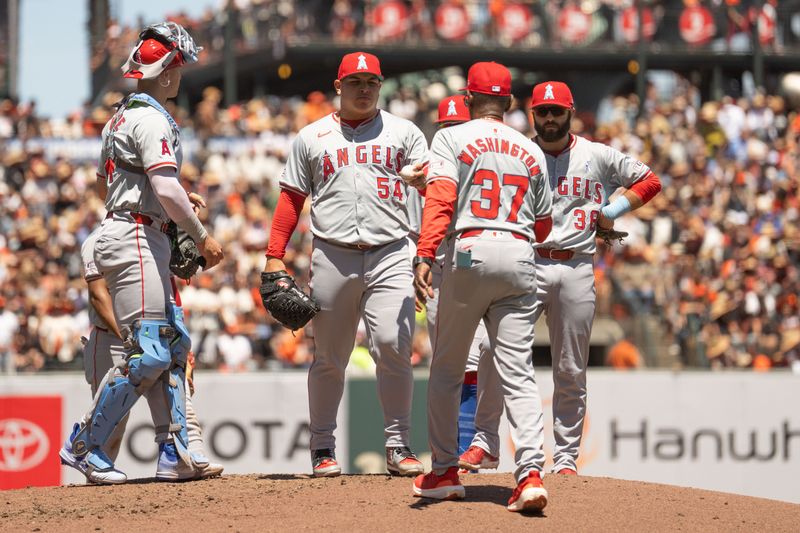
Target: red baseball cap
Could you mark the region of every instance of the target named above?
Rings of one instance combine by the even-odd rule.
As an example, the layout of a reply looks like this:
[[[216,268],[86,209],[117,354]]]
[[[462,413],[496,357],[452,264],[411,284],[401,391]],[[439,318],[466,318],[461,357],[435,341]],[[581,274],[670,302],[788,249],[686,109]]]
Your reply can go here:
[[[497,96],[509,96],[511,93],[511,75],[509,70],[504,66],[495,62],[479,62],[472,65],[468,71],[467,86],[464,90],[472,92],[492,95]]]
[[[138,48],[134,49],[129,58],[128,62],[123,66],[124,72],[123,76],[127,78],[144,79],[154,78],[163,71],[172,68],[180,66],[184,64],[184,60],[182,54],[175,51],[171,60],[168,65],[164,65],[160,60],[175,50],[155,39],[151,38],[142,41]]]
[[[465,102],[465,95],[457,95],[444,98],[440,102],[438,106],[438,119],[435,123],[456,122],[465,122],[471,120],[470,114]]]
[[[565,83],[556,81],[549,81],[538,84],[534,87],[532,92],[531,109],[543,105],[552,105],[572,109],[574,105],[573,97],[569,88]]]
[[[337,79],[341,80],[350,75],[362,73],[366,73],[375,75],[383,80],[379,61],[377,57],[371,54],[363,52],[355,52],[346,55],[343,57],[339,67]]]

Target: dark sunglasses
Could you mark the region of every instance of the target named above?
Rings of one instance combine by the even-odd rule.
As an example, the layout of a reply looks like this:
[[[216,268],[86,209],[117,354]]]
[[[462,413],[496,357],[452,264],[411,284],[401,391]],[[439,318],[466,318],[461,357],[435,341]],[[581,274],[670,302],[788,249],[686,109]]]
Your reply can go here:
[[[538,106],[540,107],[533,108],[533,112],[539,117],[543,118],[550,114],[551,114],[555,117],[561,117],[567,112],[566,108],[558,106]]]

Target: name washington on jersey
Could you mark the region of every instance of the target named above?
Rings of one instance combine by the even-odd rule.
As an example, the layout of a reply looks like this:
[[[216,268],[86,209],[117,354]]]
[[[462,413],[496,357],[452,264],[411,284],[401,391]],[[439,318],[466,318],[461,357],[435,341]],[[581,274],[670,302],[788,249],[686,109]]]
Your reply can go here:
[[[491,152],[507,155],[517,158],[525,164],[532,176],[540,173],[540,169],[533,155],[517,144],[506,139],[487,137],[485,138],[479,138],[467,144],[458,156],[458,160],[469,166],[473,164],[475,159],[484,153]]]

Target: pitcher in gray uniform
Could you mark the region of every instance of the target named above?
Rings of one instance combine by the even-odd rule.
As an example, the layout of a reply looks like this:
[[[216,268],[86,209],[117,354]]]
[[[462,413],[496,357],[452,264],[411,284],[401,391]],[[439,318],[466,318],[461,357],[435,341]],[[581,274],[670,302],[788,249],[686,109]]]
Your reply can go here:
[[[611,227],[615,218],[648,202],[660,189],[660,181],[645,164],[610,147],[569,133],[574,107],[572,93],[563,82],[549,81],[535,86],[532,93],[533,124],[537,134],[535,141],[544,149],[553,197],[553,230],[546,241],[536,245],[537,259],[535,270],[539,297],[533,315],[534,322],[545,312],[550,337],[554,385],[553,410],[555,444],[553,472],[570,475],[576,474],[587,401],[586,375],[590,339],[595,310],[595,289],[592,257],[596,250],[595,237],[597,226]],[[497,431],[503,407],[499,376],[491,364],[491,346],[484,338],[481,356],[469,363],[479,366],[479,401],[475,417],[476,435],[471,446],[459,459],[462,468],[492,468],[497,466],[499,445]],[[609,197],[620,188],[628,189],[617,199],[608,204]]]
[[[124,345],[113,312],[110,294],[104,279],[97,269],[94,260],[95,245],[100,228],[96,228],[87,238],[81,246],[84,279],[87,283],[89,294],[89,316],[92,329],[84,347],[84,366],[86,379],[94,397],[101,380],[110,369],[123,363],[125,356]],[[159,461],[155,479],[167,481],[212,477],[222,473],[224,467],[209,460],[204,451],[202,431],[192,404],[191,395],[186,394],[187,431],[192,464],[168,461]],[[162,387],[152,387],[144,392],[157,433],[165,433],[170,423],[170,408]],[[127,423],[127,415],[117,425],[103,450],[112,461],[116,460]],[[178,305],[179,296],[173,279],[173,287]],[[159,459],[168,459],[164,454],[160,454]],[[187,373],[187,389],[190,380]]]
[[[407,186],[398,173],[403,166],[427,159],[427,144],[421,131],[412,123],[376,108],[382,79],[378,57],[361,52],[344,55],[334,87],[341,96],[341,109],[303,128],[295,138],[280,184],[282,191],[273,219],[265,269],[268,273],[286,269],[282,259],[306,197],[310,195],[312,232],[314,236],[311,264],[312,294],[322,309],[312,321],[315,353],[308,380],[312,464],[314,476],[337,476],[342,472],[335,456],[335,422],[344,387],[345,371],[354,344],[358,320],[364,319],[370,353],[377,365],[378,396],[383,410],[387,468],[392,474],[413,475],[422,472],[422,466],[408,446],[413,380],[410,358],[414,318],[414,299],[408,238]]]
[[[536,299],[533,240],[543,241],[550,229],[552,201],[543,154],[540,148],[501,120],[511,104],[511,75],[507,68],[497,63],[475,63],[468,72],[468,104],[473,121],[438,131],[432,142],[422,226],[415,265],[415,285],[417,297],[422,303],[433,295],[431,269],[435,253],[443,238],[448,234],[436,323],[437,333],[428,389],[428,424],[433,470],[416,478],[412,492],[417,496],[439,499],[464,498],[465,492],[458,478],[458,411],[465,366],[472,337],[462,333],[474,330],[483,318],[501,381],[516,451],[516,486],[506,508],[511,511],[540,510],[548,503],[541,476],[544,465],[542,408],[532,366],[533,325],[532,316]]]
[[[190,201],[178,178],[182,158],[178,126],[163,106],[168,98],[175,98],[180,84],[182,65],[196,61],[199,49],[186,31],[178,24],[167,22],[148,27],[140,33],[139,40],[122,69],[125,77],[138,79],[137,92],[127,96],[103,130],[97,179],[106,181],[108,192],[106,199],[107,218],[101,226],[95,245],[94,261],[97,269],[107,283],[118,328],[124,340],[126,358],[123,367],[112,368],[100,384],[92,407],[82,422],[76,424],[59,454],[62,462],[82,472],[91,483],[124,483],[127,478],[102,450],[119,423],[142,394],[155,386],[162,387],[168,400],[170,422],[158,436],[160,463],[192,463],[188,445],[184,383],[186,359],[191,348],[191,341],[184,325],[182,309],[175,305],[169,270],[170,245],[164,230],[168,220],[173,220],[195,240],[208,268],[215,266],[222,258],[222,248],[207,232],[195,214]]]

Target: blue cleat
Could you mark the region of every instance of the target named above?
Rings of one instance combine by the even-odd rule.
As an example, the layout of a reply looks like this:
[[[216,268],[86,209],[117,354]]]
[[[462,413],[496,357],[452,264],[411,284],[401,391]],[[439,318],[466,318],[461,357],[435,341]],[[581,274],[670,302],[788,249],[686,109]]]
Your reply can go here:
[[[113,463],[102,450],[98,448],[92,450],[80,456],[73,454],[72,443],[80,429],[80,425],[76,423],[70,436],[65,442],[59,453],[61,463],[77,470],[83,474],[90,483],[99,484],[119,484],[127,482],[127,476],[122,472],[116,469]]]

